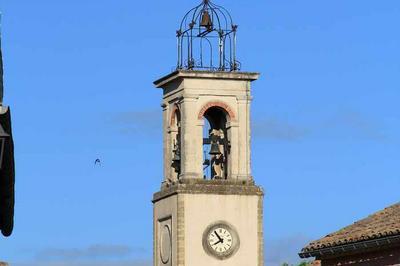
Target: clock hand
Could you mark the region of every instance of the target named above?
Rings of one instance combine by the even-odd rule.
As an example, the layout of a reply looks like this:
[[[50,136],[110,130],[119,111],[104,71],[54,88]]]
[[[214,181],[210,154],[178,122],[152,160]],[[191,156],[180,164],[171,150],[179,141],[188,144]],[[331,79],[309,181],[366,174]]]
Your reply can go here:
[[[225,242],[223,240],[215,230],[214,232],[219,240],[220,244],[221,243]]]
[[[211,245],[214,246],[220,243],[223,243],[223,240],[219,240],[219,241]]]

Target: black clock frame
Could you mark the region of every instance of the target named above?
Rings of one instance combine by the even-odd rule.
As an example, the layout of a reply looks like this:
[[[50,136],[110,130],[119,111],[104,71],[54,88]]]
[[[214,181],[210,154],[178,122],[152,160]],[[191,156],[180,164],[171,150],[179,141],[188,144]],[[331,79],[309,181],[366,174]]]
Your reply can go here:
[[[232,225],[225,221],[217,221],[208,226],[205,230],[203,234],[202,242],[204,250],[207,254],[217,259],[221,260],[225,260],[230,258],[239,250],[240,244],[240,239],[236,229]],[[210,245],[208,239],[209,234],[218,228],[222,228],[226,229],[231,233],[232,237],[232,247],[228,250],[224,252],[220,253],[215,252],[215,251]]]

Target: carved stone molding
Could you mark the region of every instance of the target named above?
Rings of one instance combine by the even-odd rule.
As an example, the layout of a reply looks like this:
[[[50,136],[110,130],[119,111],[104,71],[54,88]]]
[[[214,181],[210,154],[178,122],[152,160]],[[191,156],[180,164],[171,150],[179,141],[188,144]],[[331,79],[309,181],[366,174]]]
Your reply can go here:
[[[177,182],[168,183],[164,184],[160,192],[155,193],[153,199],[153,203],[176,194],[206,194],[229,195],[252,195],[263,196],[264,192],[262,188],[256,185],[255,185],[253,181],[214,180],[213,180],[192,179],[190,180],[180,180]]]

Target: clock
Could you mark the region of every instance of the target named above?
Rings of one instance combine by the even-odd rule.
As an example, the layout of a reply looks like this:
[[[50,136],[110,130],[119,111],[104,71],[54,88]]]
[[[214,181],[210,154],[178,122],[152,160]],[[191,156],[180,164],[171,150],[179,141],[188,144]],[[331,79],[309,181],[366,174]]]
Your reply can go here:
[[[239,237],[236,230],[231,225],[226,222],[216,222],[207,227],[203,234],[203,247],[207,254],[221,260],[227,259],[231,257],[236,253],[239,248],[240,242]]]

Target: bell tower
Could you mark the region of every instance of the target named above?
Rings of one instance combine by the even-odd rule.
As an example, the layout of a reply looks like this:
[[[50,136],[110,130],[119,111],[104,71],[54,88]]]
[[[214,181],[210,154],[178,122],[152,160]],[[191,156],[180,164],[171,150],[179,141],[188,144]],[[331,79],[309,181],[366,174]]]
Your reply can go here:
[[[255,184],[251,171],[251,128],[250,123],[251,83],[259,78],[258,73],[240,71],[240,64],[236,58],[236,39],[237,27],[226,9],[213,3],[209,0],[205,0],[190,11],[184,17],[177,33],[178,59],[176,71],[154,82],[155,86],[163,89],[164,178],[162,182],[160,191],[154,194],[154,266],[264,266],[263,225],[263,190]]]

